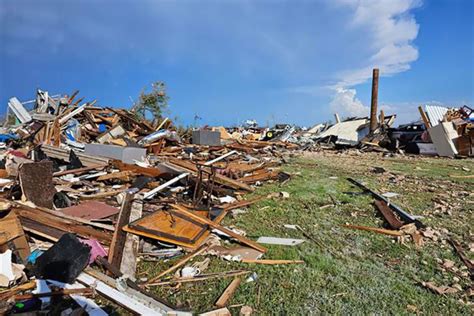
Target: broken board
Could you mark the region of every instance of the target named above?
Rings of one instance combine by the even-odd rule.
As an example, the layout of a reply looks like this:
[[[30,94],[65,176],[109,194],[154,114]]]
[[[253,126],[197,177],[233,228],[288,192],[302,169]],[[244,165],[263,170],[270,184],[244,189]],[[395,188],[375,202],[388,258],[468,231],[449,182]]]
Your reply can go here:
[[[53,161],[42,161],[35,163],[23,163],[19,169],[19,175],[20,183],[23,194],[26,198],[28,200],[32,202],[37,206],[49,208],[53,208],[53,198],[56,190],[52,180],[53,174]]]
[[[123,228],[126,231],[135,234],[155,239],[193,249],[197,248],[206,238],[209,234],[208,225],[203,224],[183,216],[173,210],[166,211],[160,210],[131,223]],[[208,211],[196,211],[197,214],[203,217],[207,216]]]
[[[119,212],[119,209],[102,202],[94,201],[87,201],[74,206],[68,207],[59,210],[66,215],[83,218],[89,220],[103,219],[116,214]]]

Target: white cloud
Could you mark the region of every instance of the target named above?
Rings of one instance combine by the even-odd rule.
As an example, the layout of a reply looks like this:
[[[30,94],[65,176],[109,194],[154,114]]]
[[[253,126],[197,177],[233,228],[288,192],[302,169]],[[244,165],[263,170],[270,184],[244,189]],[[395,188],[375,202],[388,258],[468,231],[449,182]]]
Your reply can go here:
[[[362,103],[356,96],[356,90],[354,89],[336,88],[336,94],[330,104],[332,110],[340,114],[352,116],[367,116],[368,108],[362,104]]]
[[[353,28],[361,28],[366,35],[367,45],[371,47],[372,54],[365,64],[360,67],[340,72],[338,82],[332,86],[335,93],[330,104],[333,111],[342,110],[342,115],[368,115],[368,109],[355,96],[357,91],[348,88],[365,82],[371,78],[373,68],[379,68],[382,76],[393,75],[410,69],[410,63],[418,59],[418,51],[412,42],[417,36],[419,27],[414,17],[411,13],[412,9],[421,5],[421,1],[415,0],[337,0],[338,5],[349,7],[354,10],[353,19],[349,25]]]

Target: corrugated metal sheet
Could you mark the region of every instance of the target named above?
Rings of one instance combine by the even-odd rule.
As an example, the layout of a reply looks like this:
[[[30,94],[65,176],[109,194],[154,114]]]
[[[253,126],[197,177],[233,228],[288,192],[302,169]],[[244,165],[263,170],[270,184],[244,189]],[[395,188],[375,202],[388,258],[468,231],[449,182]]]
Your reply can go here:
[[[338,138],[336,144],[346,145],[350,145],[354,146],[358,144],[360,140],[366,136],[369,132],[368,124],[369,120],[364,118],[365,119],[361,119],[337,123],[332,126],[327,130],[317,135],[317,139],[323,138],[329,136],[337,136]]]
[[[436,126],[437,125],[442,121],[444,116],[448,110],[449,108],[441,106],[429,105],[425,105],[425,111],[432,126]]]

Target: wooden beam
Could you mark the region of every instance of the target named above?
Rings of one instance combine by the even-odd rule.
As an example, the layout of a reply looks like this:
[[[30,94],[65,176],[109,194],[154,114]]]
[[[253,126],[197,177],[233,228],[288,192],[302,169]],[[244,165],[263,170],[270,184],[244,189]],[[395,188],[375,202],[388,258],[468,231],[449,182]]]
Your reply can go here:
[[[145,285],[145,287],[164,285],[179,283],[184,283],[197,282],[212,279],[218,278],[220,279],[228,277],[238,276],[248,274],[252,272],[250,271],[242,270],[238,270],[236,271],[222,272],[207,274],[198,275],[191,278],[182,278],[174,279],[167,281],[158,282]]]
[[[345,224],[347,225],[342,225],[342,227],[354,229],[369,231],[377,233],[382,234],[388,235],[396,237],[402,236],[404,234],[401,232],[396,230],[380,229],[382,228],[363,226],[355,225]]]
[[[127,225],[130,221],[130,217],[133,194],[129,193],[125,193],[125,194],[120,211],[118,217],[108,254],[108,261],[114,268],[120,269],[120,265],[122,261],[123,251],[125,245],[126,237],[127,233],[122,230],[123,226]]]
[[[430,122],[425,112],[422,107],[423,106],[419,106],[418,109],[422,119],[427,129],[431,127],[432,127]]]
[[[79,168],[68,170],[60,171],[53,173],[53,176],[60,176],[70,174],[77,174],[87,172],[93,170],[102,169],[106,167],[108,165],[104,164],[103,165],[99,165],[86,167]]]
[[[25,218],[44,226],[52,227],[64,232],[72,232],[84,237],[97,239],[100,243],[101,242],[105,244],[110,244],[111,239],[111,235],[105,232],[94,229],[85,225],[78,221],[69,219],[61,218],[57,216],[44,212],[42,212],[37,209],[30,208],[23,206],[16,206],[12,208],[16,211],[16,212],[20,218]]]
[[[123,274],[128,276],[133,279],[135,279],[136,268],[137,264],[136,260],[139,250],[139,243],[140,239],[137,235],[126,233],[124,246],[123,251],[122,259],[120,265],[120,270]],[[142,197],[138,198],[138,195],[135,195],[131,203],[131,209],[129,218],[131,223],[132,222],[142,217],[143,204]]]
[[[227,287],[215,303],[216,307],[222,307],[226,306],[228,302],[232,297],[242,281],[241,278],[238,277],[232,280],[232,281]]]
[[[404,225],[404,223],[399,220],[395,215],[393,211],[389,208],[386,202],[381,200],[375,200],[374,204],[375,204],[378,209],[392,229],[398,229]]]
[[[255,260],[251,259],[242,259],[241,261],[242,263],[257,264],[273,265],[286,264],[302,264],[305,262],[302,260],[281,260],[263,259],[259,259]]]

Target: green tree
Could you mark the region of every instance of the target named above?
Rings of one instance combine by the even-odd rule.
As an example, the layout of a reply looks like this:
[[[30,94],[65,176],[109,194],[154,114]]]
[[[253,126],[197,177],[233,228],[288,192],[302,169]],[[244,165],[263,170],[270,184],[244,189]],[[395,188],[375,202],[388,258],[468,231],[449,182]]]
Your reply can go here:
[[[146,119],[147,113],[150,113],[154,122],[162,119],[163,114],[164,110],[168,107],[168,102],[169,98],[166,93],[166,86],[164,82],[158,81],[151,84],[151,91],[148,92],[146,89],[142,90],[137,101],[134,103],[133,109],[138,116],[143,119]]]

